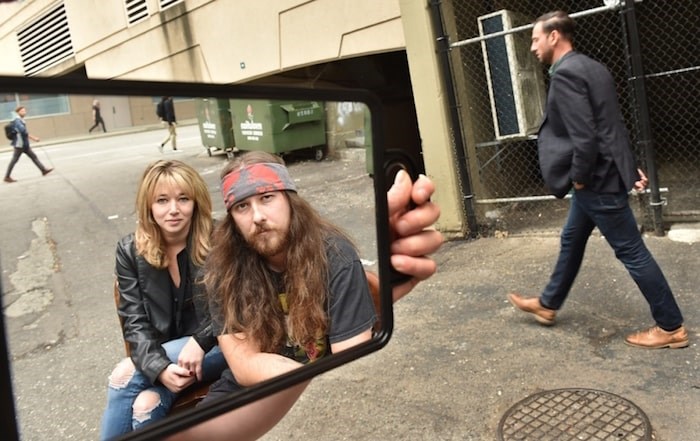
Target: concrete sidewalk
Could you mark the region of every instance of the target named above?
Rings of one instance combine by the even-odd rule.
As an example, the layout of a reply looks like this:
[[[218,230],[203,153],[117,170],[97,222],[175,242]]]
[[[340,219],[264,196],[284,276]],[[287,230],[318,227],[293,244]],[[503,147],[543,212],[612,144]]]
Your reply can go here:
[[[138,126],[121,128],[110,130],[105,133],[96,131],[92,133],[79,134],[62,137],[58,137],[43,139],[39,142],[30,142],[33,149],[47,146],[77,142],[93,139],[97,139],[106,137],[121,136],[131,133],[135,133],[158,130],[166,130],[164,123],[156,123]],[[178,127],[184,127],[197,124],[197,119],[187,119],[178,123]],[[0,153],[9,151],[13,148],[9,140],[4,140],[0,148]],[[27,124],[31,130],[30,122]]]
[[[447,242],[435,257],[439,263],[439,273],[419,286],[395,307],[395,333],[385,349],[316,378],[286,418],[264,440],[496,440],[501,419],[514,404],[538,392],[568,388],[592,389],[617,395],[637,405],[650,421],[653,438],[616,437],[612,433],[609,439],[653,439],[657,441],[697,441],[700,437],[700,358],[698,354],[700,295],[700,248],[697,225],[678,225],[665,237],[646,236],[645,241],[661,266],[684,313],[691,340],[690,348],[674,350],[646,350],[626,346],[622,340],[628,333],[653,325],[646,302],[603,238],[594,235],[590,240],[585,261],[569,298],[551,328],[542,327],[524,313],[515,310],[505,298],[510,289],[536,296],[546,283],[558,251],[559,237],[530,236]]]

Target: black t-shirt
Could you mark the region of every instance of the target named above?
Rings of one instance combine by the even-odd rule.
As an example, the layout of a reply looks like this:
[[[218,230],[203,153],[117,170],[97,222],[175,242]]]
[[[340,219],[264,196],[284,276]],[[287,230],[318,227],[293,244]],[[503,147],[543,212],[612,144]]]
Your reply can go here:
[[[193,333],[200,325],[194,306],[192,284],[189,265],[189,252],[185,247],[177,256],[180,279],[180,287],[176,286],[171,277],[170,281],[173,303],[173,310],[175,314],[172,318],[172,325],[174,330],[173,335],[187,335]]]
[[[279,353],[302,363],[328,355],[330,351],[329,345],[351,338],[371,328],[377,319],[372,300],[369,291],[365,273],[357,253],[352,245],[345,238],[331,237],[326,242],[326,250],[329,266],[329,284],[327,306],[329,321],[328,332],[325,338],[317,342],[313,347],[305,348],[287,346],[281,349]],[[211,305],[212,325],[214,335],[222,334],[224,319],[220,306],[213,301]],[[280,300],[286,313],[285,305],[286,293],[279,293]],[[282,274],[277,274],[276,278],[278,285],[282,287]]]

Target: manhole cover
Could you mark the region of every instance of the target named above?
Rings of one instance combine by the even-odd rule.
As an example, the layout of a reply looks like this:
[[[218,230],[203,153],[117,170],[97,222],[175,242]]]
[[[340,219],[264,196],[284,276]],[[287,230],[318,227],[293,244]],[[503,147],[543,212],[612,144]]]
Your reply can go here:
[[[651,426],[648,418],[640,408],[631,402],[619,396],[602,391],[587,389],[558,389],[534,394],[512,406],[501,419],[498,429],[498,441],[526,440],[531,441],[584,441],[651,441]]]

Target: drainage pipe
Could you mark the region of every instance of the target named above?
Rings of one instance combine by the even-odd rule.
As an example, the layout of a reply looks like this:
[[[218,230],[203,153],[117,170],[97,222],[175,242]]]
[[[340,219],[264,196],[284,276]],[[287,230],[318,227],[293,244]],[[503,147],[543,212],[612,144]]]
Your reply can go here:
[[[474,205],[474,198],[467,166],[466,152],[459,115],[455,88],[452,76],[453,72],[451,63],[449,37],[446,33],[442,18],[441,0],[429,0],[433,29],[436,39],[436,44],[442,83],[448,100],[450,119],[449,125],[452,132],[460,191],[463,201],[463,207],[466,217],[469,237],[476,237],[478,233],[478,228]]]

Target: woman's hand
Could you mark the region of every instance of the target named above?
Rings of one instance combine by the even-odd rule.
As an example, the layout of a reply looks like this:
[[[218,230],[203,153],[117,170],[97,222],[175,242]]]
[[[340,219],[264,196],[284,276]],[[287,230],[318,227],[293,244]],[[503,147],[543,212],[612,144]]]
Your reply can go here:
[[[196,380],[195,376],[191,374],[189,370],[172,363],[171,363],[159,374],[158,379],[167,389],[174,393],[179,393],[190,385],[194,384]]]
[[[204,350],[199,345],[194,338],[190,337],[180,352],[177,365],[189,371],[190,375],[194,375],[197,381],[201,381],[203,377],[202,368],[203,361],[205,354]]]

